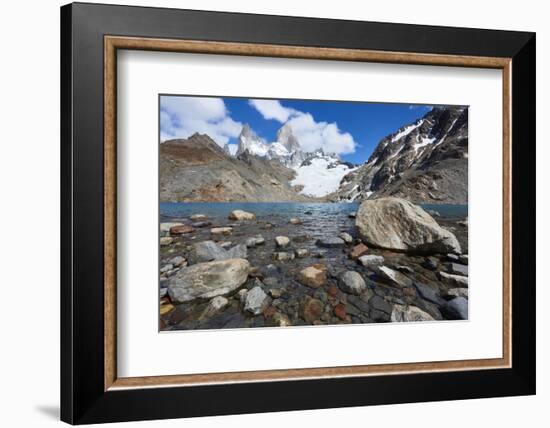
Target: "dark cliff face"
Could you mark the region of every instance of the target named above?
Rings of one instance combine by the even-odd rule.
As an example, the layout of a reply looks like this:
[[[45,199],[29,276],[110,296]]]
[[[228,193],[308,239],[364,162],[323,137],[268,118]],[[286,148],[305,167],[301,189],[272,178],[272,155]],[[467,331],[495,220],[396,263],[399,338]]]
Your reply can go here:
[[[467,203],[468,193],[468,109],[464,107],[436,107],[419,120],[404,127],[381,140],[367,162],[357,170],[347,175],[342,181],[339,191],[332,195],[332,200],[347,201],[356,201],[384,196],[394,196],[404,198],[416,203]]]
[[[294,177],[294,172],[277,161],[263,159],[244,153],[235,158],[231,156],[207,135],[195,134],[186,139],[171,140],[160,144],[160,201],[206,201],[210,202],[247,201],[301,201],[309,199],[301,195],[289,183]]]

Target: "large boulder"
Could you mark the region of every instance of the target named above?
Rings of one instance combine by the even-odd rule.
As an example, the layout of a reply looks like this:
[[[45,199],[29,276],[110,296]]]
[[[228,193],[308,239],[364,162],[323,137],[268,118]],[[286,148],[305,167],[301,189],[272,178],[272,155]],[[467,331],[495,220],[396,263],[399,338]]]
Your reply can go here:
[[[461,253],[461,247],[456,237],[449,231],[439,226],[435,220],[421,208],[403,199],[391,197],[363,201],[357,213],[356,224],[361,238],[367,245],[390,250],[424,254],[437,253]]]
[[[247,258],[247,250],[245,245],[241,244],[235,246],[228,250],[225,249],[213,241],[201,241],[203,242],[193,243],[189,258],[190,264],[193,264],[218,260],[224,260],[238,258]]]
[[[246,282],[250,266],[248,261],[244,259],[231,259],[227,260],[217,261],[196,264],[179,270],[169,281],[168,286],[168,293],[172,302],[177,303],[182,303],[192,301],[196,299],[208,299],[222,295],[226,295],[237,289]]]

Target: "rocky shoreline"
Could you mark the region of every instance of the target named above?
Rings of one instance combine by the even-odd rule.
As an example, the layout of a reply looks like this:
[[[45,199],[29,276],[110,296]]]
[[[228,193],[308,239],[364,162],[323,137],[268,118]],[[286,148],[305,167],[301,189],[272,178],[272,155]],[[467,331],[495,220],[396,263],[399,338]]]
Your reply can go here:
[[[259,218],[252,212],[237,210],[227,213],[226,219],[212,218],[199,213],[160,224],[160,327],[163,331],[176,330],[344,324],[357,323],[457,320],[468,319],[468,252],[468,218],[442,218],[395,197],[363,202],[358,212],[338,219],[327,219],[327,224],[306,212],[302,217]]]

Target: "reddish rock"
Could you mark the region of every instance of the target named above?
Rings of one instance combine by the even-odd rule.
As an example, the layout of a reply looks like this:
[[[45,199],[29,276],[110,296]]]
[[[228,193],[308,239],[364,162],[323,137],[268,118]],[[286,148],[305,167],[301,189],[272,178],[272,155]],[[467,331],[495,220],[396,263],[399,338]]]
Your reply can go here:
[[[310,297],[306,297],[302,307],[302,316],[305,321],[311,323],[314,321],[319,319],[323,313],[324,307],[323,303],[319,300]]]
[[[265,318],[269,318],[273,317],[276,311],[276,308],[272,306],[268,306],[264,311],[263,314]]]
[[[340,319],[345,321],[347,318],[346,310],[344,305],[340,303],[334,307],[334,314]]]
[[[170,228],[170,234],[173,235],[177,235],[186,234],[194,232],[195,229],[191,226],[187,225],[178,225]]]
[[[330,286],[328,290],[328,294],[333,297],[335,297],[338,293],[338,288],[335,286]]]
[[[355,260],[364,255],[368,253],[368,248],[365,244],[361,243],[353,247],[350,253],[350,258]]]

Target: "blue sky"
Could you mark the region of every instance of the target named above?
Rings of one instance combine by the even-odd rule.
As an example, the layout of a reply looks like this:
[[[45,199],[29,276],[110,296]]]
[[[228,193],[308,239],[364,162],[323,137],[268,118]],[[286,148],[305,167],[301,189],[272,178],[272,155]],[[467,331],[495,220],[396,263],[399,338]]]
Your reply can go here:
[[[306,152],[322,147],[325,151],[335,151],[345,160],[355,163],[365,162],[381,139],[423,116],[432,107],[422,105],[333,101],[289,100],[258,100],[246,98],[221,98],[174,96],[160,96],[160,123],[161,141],[172,138],[185,138],[196,132],[209,134],[218,144],[235,144],[243,124],[248,123],[257,134],[268,142],[276,141],[277,130],[288,121]]]

